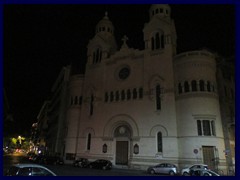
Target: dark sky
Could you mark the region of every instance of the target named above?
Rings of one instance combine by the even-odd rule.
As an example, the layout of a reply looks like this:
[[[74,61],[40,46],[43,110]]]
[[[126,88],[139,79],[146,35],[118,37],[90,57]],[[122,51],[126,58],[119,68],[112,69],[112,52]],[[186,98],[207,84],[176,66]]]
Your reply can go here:
[[[86,60],[86,47],[90,39],[94,37],[96,24],[103,18],[106,10],[115,28],[115,35],[119,48],[122,43],[121,38],[126,34],[129,39],[127,43],[130,48],[143,49],[143,35],[142,31],[144,24],[149,21],[149,9],[150,5],[105,5],[4,5],[4,57],[3,61],[4,75],[4,85],[9,101],[10,109],[19,131],[30,130],[32,123],[37,121],[37,116],[44,101],[50,97],[50,90],[62,67],[70,64],[74,64],[76,70],[83,71]],[[175,22],[178,40],[177,41],[177,49],[178,53],[190,50],[197,50],[202,48],[206,48],[225,57],[229,57],[235,55],[235,5],[220,5],[171,5],[172,17]]]

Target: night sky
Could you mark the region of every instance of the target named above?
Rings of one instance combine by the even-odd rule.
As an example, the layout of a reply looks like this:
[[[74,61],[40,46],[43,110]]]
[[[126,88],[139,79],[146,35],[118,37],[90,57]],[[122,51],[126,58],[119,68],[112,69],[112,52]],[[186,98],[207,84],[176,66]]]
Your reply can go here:
[[[150,5],[103,5],[80,5],[29,5],[4,5],[4,54],[3,65],[4,73],[3,86],[6,91],[10,106],[10,111],[13,115],[19,133],[30,130],[31,124],[37,121],[37,116],[45,100],[50,99],[51,95],[50,90],[58,75],[62,67],[71,64],[75,67],[75,73],[80,72],[84,72],[87,51],[86,47],[90,39],[94,37],[96,24],[103,18],[106,10],[115,28],[115,36],[119,49],[122,44],[121,38],[125,35],[130,39],[126,42],[130,48],[143,49],[144,46],[142,29],[149,20],[149,9]],[[177,49],[178,53],[190,50],[196,50],[205,48],[217,53],[225,57],[230,57],[235,55],[235,5],[221,5],[175,5],[171,4],[172,12],[172,18],[174,19],[177,33]]]

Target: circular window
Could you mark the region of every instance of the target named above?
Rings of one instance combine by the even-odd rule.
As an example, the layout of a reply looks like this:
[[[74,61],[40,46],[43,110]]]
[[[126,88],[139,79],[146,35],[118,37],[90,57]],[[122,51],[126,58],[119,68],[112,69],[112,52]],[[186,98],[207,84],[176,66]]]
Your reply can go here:
[[[119,78],[123,80],[127,78],[128,77],[130,73],[130,69],[126,67],[125,67],[121,69],[120,68],[119,74]]]

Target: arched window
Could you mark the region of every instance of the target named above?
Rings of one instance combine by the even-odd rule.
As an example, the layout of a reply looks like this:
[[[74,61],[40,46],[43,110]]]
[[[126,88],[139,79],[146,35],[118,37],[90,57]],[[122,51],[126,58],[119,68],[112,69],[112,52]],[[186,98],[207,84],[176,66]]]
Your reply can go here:
[[[125,100],[125,91],[123,89],[121,92],[121,100]]]
[[[111,90],[110,95],[110,101],[112,102],[114,99],[114,94]]]
[[[131,92],[129,88],[127,91],[127,100],[130,100],[131,98]]]
[[[165,44],[164,39],[164,35],[162,33],[161,38],[161,49],[163,49]]]
[[[197,84],[196,80],[192,80],[191,83],[192,91],[197,91]]]
[[[87,150],[90,150],[91,146],[91,133],[88,134],[87,145]]]
[[[185,81],[184,84],[184,92],[189,92],[189,85],[187,81]]]
[[[154,43],[155,45],[154,38],[152,36],[151,41],[151,49],[154,50],[155,48]]]
[[[96,60],[95,60],[97,64],[99,60],[99,47],[96,51]]]
[[[210,92],[211,92],[211,85],[209,81],[207,81],[207,91]]]
[[[159,132],[157,134],[157,148],[158,152],[163,152],[162,149],[163,149],[162,142],[162,134],[163,133]]]
[[[93,64],[101,62],[102,56],[102,50],[99,48],[97,48],[93,53]]]
[[[79,105],[83,104],[82,103],[82,96],[80,96],[79,99]]]
[[[93,115],[93,107],[94,97],[92,93],[90,101],[90,115]]]
[[[159,33],[157,33],[155,37],[156,45],[156,49],[159,49],[160,47],[160,40]]]
[[[199,83],[200,87],[200,91],[205,91],[204,85],[204,81],[202,80],[200,80]]]
[[[136,99],[137,97],[137,91],[135,87],[133,90],[133,99]]]
[[[119,101],[119,91],[116,91],[115,95],[116,97],[116,101]]]
[[[161,90],[160,85],[157,85],[156,88],[156,109],[159,110],[161,109],[161,96],[160,98],[161,94]]]
[[[75,97],[74,104],[77,105],[78,101],[78,97],[76,95]]]
[[[164,43],[165,45],[164,40],[164,34],[162,32],[158,32],[152,36],[151,41],[151,48],[152,50],[159,49],[163,49],[164,47]]]

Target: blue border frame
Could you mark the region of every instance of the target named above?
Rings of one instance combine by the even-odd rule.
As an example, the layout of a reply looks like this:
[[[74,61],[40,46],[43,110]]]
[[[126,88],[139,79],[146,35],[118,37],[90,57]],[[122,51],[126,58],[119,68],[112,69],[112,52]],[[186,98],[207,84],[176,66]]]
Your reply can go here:
[[[4,4],[148,4],[157,3],[180,4],[235,4],[236,6],[236,60],[235,69],[236,77],[240,77],[240,71],[237,70],[240,66],[239,62],[240,60],[240,44],[239,46],[240,38],[240,34],[239,36],[240,28],[239,24],[240,20],[240,0],[166,0],[156,1],[149,0],[151,1],[141,0],[114,0],[116,1],[110,0],[101,0],[100,2],[95,0],[0,0],[0,31],[1,29],[0,38],[0,56],[1,66],[0,72],[3,72],[3,36],[3,12]],[[237,110],[239,106],[239,96],[237,93],[240,89],[239,88],[239,80],[240,79],[236,78],[236,109]],[[238,163],[239,156],[238,152],[240,152],[238,146],[236,146],[236,176],[226,178],[234,178],[238,176],[239,166],[237,165]],[[236,123],[237,129],[239,126],[238,119],[239,121],[239,115],[236,111],[235,117],[236,119]],[[3,85],[3,74],[1,74],[1,85]],[[3,102],[3,96],[0,96],[1,98],[1,102]],[[1,108],[1,114],[3,114],[3,108]],[[236,137],[238,137],[238,132],[236,132]],[[113,177],[115,178],[123,178],[121,177]],[[238,144],[236,138],[236,145]],[[151,178],[149,177],[147,176],[147,178]],[[180,178],[182,177],[178,177],[176,178]],[[2,89],[3,91],[3,86]],[[2,167],[2,162],[1,165]],[[107,177],[102,177],[105,178]],[[155,177],[150,177],[153,178]]]
[[[155,3],[170,4],[237,4],[238,1],[236,0],[148,0],[150,1],[144,0],[113,0],[115,1],[109,0],[99,0],[101,1],[93,0],[0,0],[4,3],[2,4],[54,4],[52,3],[61,4],[151,4]]]

